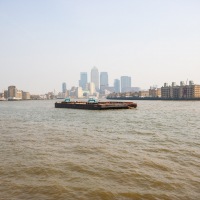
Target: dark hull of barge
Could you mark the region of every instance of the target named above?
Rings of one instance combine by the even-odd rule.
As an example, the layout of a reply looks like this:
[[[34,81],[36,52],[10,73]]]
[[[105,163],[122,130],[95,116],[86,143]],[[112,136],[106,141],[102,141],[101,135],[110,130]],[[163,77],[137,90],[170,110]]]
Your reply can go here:
[[[55,106],[55,108],[67,108],[78,109],[95,110],[100,110],[117,109],[125,109],[136,108],[137,106],[137,104],[132,102],[102,102],[96,103],[78,102],[65,102],[57,103],[56,101]]]

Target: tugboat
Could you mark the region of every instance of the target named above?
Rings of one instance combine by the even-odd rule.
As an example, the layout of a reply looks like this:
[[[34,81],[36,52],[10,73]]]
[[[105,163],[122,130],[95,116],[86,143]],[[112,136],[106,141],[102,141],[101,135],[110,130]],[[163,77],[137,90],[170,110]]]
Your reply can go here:
[[[68,108],[79,109],[96,110],[100,110],[117,109],[125,109],[136,108],[137,106],[137,104],[132,102],[122,102],[108,101],[102,102],[97,99],[93,97],[90,97],[87,102],[79,101],[71,101],[70,98],[66,98],[63,102],[58,103],[57,101],[55,104],[55,108]]]

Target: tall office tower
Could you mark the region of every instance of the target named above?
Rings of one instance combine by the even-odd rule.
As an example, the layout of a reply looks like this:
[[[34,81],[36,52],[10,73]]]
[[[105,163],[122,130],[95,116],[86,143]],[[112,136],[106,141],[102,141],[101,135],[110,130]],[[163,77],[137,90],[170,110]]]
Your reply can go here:
[[[87,72],[81,72],[80,75],[79,86],[82,87],[83,90],[86,90],[87,82],[88,82],[87,77]]]
[[[114,92],[116,93],[120,93],[120,80],[119,79],[115,79],[114,82]]]
[[[8,89],[8,98],[12,99],[17,97],[17,90],[16,86],[9,86]]]
[[[96,92],[97,91],[99,91],[99,72],[97,68],[95,67],[93,67],[91,71],[91,83],[92,81],[95,85]]]
[[[105,88],[109,86],[108,81],[108,73],[106,72],[101,72],[100,75],[100,92],[103,93],[105,92]]]
[[[127,91],[131,89],[131,77],[127,76],[121,76],[121,92],[129,92]]]
[[[62,93],[66,93],[67,88],[66,87],[66,83],[64,81],[62,84]]]

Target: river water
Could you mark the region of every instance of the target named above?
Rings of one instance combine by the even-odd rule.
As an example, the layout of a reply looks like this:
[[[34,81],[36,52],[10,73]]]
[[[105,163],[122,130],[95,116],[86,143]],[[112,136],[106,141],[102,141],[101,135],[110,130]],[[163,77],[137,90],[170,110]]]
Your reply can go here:
[[[19,102],[0,102],[0,200],[7,200],[41,200],[63,200],[67,199],[84,200],[97,200],[162,199],[200,199],[200,102],[186,101],[135,101],[138,105],[138,109],[97,111],[68,109],[54,109],[54,101],[21,101]]]

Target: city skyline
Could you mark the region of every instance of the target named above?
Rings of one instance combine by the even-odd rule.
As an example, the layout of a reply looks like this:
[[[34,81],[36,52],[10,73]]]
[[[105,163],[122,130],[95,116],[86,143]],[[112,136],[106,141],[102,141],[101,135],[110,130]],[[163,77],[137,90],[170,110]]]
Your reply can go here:
[[[200,83],[200,60],[199,56],[200,48],[200,15],[199,10],[200,6],[200,2],[196,0],[188,1],[174,0],[164,1],[149,1],[145,0],[137,1],[131,0],[123,1],[119,0],[99,1],[86,0],[83,2],[78,0],[72,1],[27,1],[24,0],[20,1],[0,1],[0,23],[1,29],[0,36],[0,42],[1,46],[0,51],[0,91],[6,89],[8,85],[16,85],[33,94],[42,94],[48,91],[60,91],[60,86],[62,82],[66,82],[68,89],[77,84],[81,71],[89,71],[94,65],[98,68],[100,72],[106,71],[109,75],[109,85],[113,85],[114,79],[119,78],[123,75],[127,75],[134,78],[132,87],[138,87],[145,89],[152,85],[162,86],[164,82],[174,82],[192,80],[196,83]]]
[[[109,82],[109,76],[108,72],[103,71],[103,72],[98,70],[98,68],[94,66],[91,70],[89,74],[90,79],[88,79],[88,73],[86,72],[80,72],[80,79],[78,82],[78,87],[81,87],[83,91],[87,91],[90,90],[89,87],[92,82],[95,86],[95,92],[96,92],[102,95],[104,94],[105,96],[105,91],[108,90],[109,92],[114,91],[112,92],[116,91],[127,92],[135,90],[135,88],[140,88],[138,87],[132,87],[132,77],[125,75],[127,76],[120,76],[121,81],[117,82],[118,86],[116,84],[116,80],[118,79],[114,79],[110,85]],[[75,85],[71,87],[77,87],[77,85]],[[119,89],[116,88],[119,87]],[[69,87],[68,89],[70,89]]]

